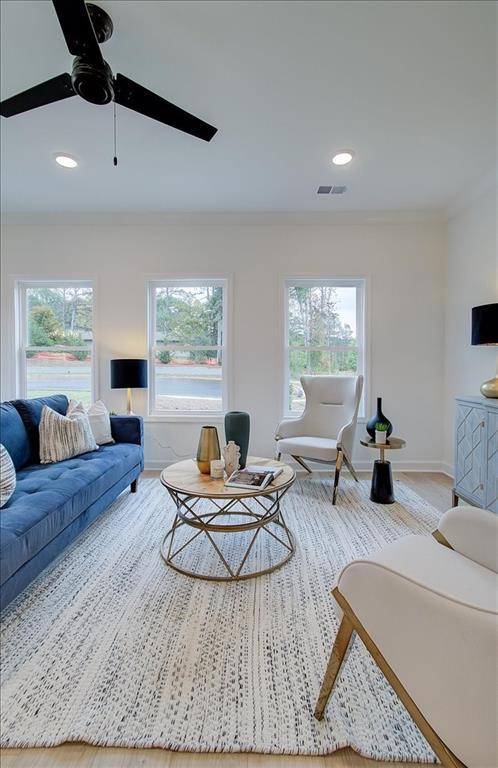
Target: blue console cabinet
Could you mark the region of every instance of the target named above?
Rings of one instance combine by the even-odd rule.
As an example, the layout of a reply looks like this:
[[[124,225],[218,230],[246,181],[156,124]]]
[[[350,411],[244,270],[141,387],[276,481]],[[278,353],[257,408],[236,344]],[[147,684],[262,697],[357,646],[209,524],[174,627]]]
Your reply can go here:
[[[494,512],[498,514],[498,400],[475,396],[456,398],[455,445],[455,468],[454,503],[457,504],[459,499]]]

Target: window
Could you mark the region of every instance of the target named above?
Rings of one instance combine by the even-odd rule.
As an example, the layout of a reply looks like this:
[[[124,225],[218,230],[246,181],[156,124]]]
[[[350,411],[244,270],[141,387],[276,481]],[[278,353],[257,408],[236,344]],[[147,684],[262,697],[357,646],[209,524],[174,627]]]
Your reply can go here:
[[[149,296],[150,318],[150,412],[157,415],[220,413],[226,408],[226,285],[224,280],[187,281],[179,280],[151,283]]]
[[[23,397],[36,397],[64,393],[70,398],[80,400],[87,406],[91,404],[94,392],[93,375],[93,293],[90,283],[84,282],[22,282],[18,284],[19,308],[19,388]]]
[[[353,375],[364,372],[364,280],[325,280],[288,280],[285,287],[286,332],[285,410],[290,415],[295,415],[304,409],[305,399],[299,378],[304,374],[328,374]]]

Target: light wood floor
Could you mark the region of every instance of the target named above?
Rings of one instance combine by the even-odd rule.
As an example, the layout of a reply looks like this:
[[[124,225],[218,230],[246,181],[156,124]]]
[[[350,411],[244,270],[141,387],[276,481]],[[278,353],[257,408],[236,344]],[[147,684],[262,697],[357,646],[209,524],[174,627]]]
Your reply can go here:
[[[210,754],[180,753],[157,749],[131,749],[95,747],[83,744],[68,744],[53,748],[21,749],[2,750],[0,754],[1,768],[271,768],[394,768],[402,765],[407,768],[415,764],[379,762],[361,757],[350,749],[341,750],[325,757],[315,757],[244,754]],[[401,480],[442,512],[451,506],[451,480],[444,475],[436,473],[397,473],[396,478]],[[369,473],[360,473],[364,478]]]

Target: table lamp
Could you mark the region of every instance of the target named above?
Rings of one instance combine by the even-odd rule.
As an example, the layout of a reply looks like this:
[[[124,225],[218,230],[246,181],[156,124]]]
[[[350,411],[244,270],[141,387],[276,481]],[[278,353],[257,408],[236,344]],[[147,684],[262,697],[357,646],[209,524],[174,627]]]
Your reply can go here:
[[[472,345],[498,345],[498,303],[493,303],[489,304],[472,307]],[[493,378],[483,383],[480,388],[481,393],[486,397],[491,398],[498,398],[498,366],[497,368],[497,375]]]
[[[110,361],[111,383],[111,389],[122,388],[127,388],[127,414],[132,415],[132,403],[131,388],[147,388],[148,384],[147,367],[147,360],[143,359],[113,359]]]

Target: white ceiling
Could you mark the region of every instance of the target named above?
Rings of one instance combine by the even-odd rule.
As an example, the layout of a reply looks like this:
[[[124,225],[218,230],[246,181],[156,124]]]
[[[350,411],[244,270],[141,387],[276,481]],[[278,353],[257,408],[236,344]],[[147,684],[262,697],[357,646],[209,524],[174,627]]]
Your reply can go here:
[[[121,72],[220,128],[210,145],[118,106],[118,168],[113,168],[112,106],[95,107],[77,97],[2,121],[2,190],[4,210],[16,211],[358,211],[443,209],[467,187],[471,187],[496,164],[496,4],[480,0],[312,2],[228,1],[96,0],[114,19],[114,36],[102,49],[114,72]],[[1,0],[1,86],[3,99],[72,67],[51,1]],[[53,164],[52,153],[63,150],[81,158],[81,167],[71,173]],[[351,146],[357,154],[353,164],[339,169],[329,163],[334,150]],[[316,196],[319,184],[347,184],[344,197]]]

